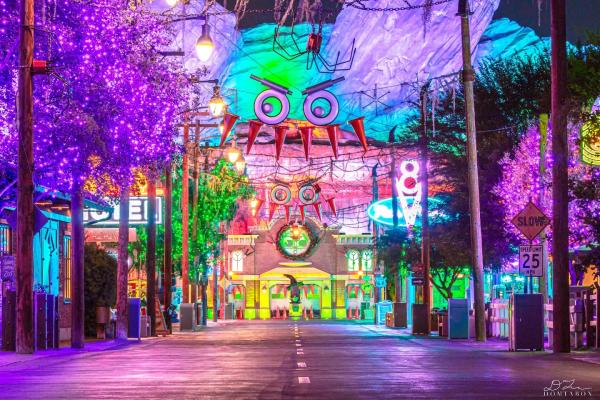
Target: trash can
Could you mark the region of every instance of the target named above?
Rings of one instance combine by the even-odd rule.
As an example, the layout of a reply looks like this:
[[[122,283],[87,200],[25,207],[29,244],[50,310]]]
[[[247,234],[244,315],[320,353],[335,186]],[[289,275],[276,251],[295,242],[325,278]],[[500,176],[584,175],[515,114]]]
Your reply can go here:
[[[516,351],[520,349],[535,350],[543,351],[544,343],[544,320],[543,297],[541,294],[512,294],[510,298],[509,307],[509,351]]]
[[[469,339],[469,307],[467,299],[448,299],[448,335],[449,339]]]
[[[196,322],[194,304],[192,303],[181,303],[180,306],[180,331],[190,331],[194,329],[197,323]]]
[[[389,312],[393,312],[393,306],[391,301],[386,300],[381,302],[376,303],[376,322],[379,326],[385,324],[386,320],[386,314]]]
[[[235,318],[234,305],[233,303],[229,303],[224,305],[225,314],[224,319],[228,320],[232,320]]]
[[[141,339],[141,298],[128,298],[128,335],[127,333],[128,338],[134,338]]]
[[[393,305],[393,326],[396,327],[407,328],[407,302],[394,302]]]

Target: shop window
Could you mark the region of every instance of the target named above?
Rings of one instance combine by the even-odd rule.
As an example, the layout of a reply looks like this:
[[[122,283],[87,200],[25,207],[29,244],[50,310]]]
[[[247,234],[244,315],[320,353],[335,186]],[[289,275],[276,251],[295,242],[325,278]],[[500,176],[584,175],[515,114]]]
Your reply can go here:
[[[364,250],[362,253],[362,270],[365,271],[372,271],[373,269],[373,254],[372,250]]]
[[[231,271],[236,272],[242,272],[243,270],[243,264],[244,254],[242,250],[236,250],[231,253]]]
[[[63,293],[64,301],[70,301],[72,292],[71,285],[71,236],[64,236],[64,289]]]
[[[11,238],[10,234],[11,232],[9,226],[4,224],[0,224],[0,255],[4,255],[11,254]]]
[[[360,258],[360,254],[358,250],[357,250],[352,249],[347,251],[346,255],[347,261],[347,265],[348,271],[357,271],[359,270]]]

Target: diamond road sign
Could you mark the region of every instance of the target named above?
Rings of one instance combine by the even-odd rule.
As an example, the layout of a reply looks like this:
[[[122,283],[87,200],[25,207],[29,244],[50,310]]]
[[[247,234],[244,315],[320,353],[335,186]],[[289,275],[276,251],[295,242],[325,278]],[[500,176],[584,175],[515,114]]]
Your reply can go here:
[[[530,241],[537,237],[545,228],[550,222],[549,218],[534,204],[530,200],[527,205],[513,218],[512,222],[519,231]]]

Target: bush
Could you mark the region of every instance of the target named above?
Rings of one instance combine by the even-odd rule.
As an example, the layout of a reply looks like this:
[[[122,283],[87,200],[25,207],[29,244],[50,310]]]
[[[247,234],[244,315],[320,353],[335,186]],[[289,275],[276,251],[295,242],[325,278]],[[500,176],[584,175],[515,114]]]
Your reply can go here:
[[[96,336],[96,306],[114,306],[116,302],[117,260],[106,251],[92,244],[85,245],[84,265],[85,287],[85,330],[86,336]]]

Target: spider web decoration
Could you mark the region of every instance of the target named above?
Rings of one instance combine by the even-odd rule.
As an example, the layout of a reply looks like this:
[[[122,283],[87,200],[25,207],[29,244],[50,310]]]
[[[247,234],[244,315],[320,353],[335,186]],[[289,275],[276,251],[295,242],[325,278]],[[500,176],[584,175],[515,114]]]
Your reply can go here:
[[[378,88],[376,83],[374,88],[370,90],[366,91],[360,91],[359,104],[362,110],[372,105],[376,106],[375,107],[375,115],[379,117],[379,110],[378,106],[381,105],[384,107],[383,110],[388,110],[393,107],[383,102],[381,99],[392,92],[386,91],[385,93],[381,94],[378,93]],[[367,97],[368,103],[363,105],[363,96]],[[372,95],[367,93],[372,91]]]
[[[304,55],[307,55],[306,64],[306,69],[310,70],[314,67],[321,73],[331,73],[350,70],[353,63],[356,51],[355,42],[355,38],[353,38],[349,52],[345,53],[350,55],[344,59],[340,59],[341,53],[339,50],[333,62],[325,58],[321,51],[323,40],[323,20],[326,13],[321,7],[318,11],[318,23],[311,23],[311,31],[308,35],[305,46],[301,46],[300,43],[303,38],[295,32],[295,16],[292,11],[292,24],[289,33],[282,32],[281,28],[284,24],[279,24],[275,29],[273,40],[273,51],[288,61],[296,59]]]

